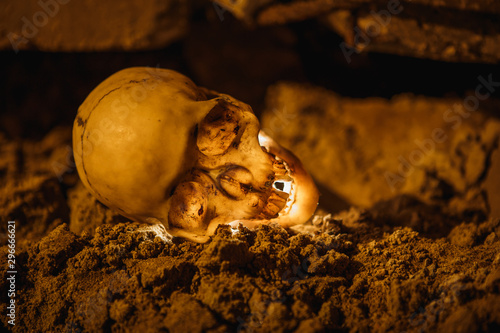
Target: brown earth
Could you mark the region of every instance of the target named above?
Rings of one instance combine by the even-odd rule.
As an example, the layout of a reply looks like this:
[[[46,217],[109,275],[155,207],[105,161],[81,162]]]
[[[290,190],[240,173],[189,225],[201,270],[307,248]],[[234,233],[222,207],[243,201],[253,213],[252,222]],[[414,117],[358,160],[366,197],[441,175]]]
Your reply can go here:
[[[492,220],[481,223],[473,223],[446,216],[437,209],[407,197],[401,197],[388,204],[365,210],[352,208],[332,216],[322,209],[306,224],[287,231],[277,226],[263,226],[256,230],[240,229],[234,236],[228,227],[220,227],[215,237],[207,244],[197,244],[180,239],[165,239],[157,229],[124,220],[93,199],[73,174],[64,174],[59,181],[50,167],[66,158],[64,147],[69,128],[56,129],[38,144],[26,142],[20,146],[3,139],[1,158],[9,166],[15,156],[24,155],[23,164],[38,176],[25,177],[23,181],[2,182],[4,191],[13,191],[18,194],[2,202],[2,220],[15,219],[17,236],[16,325],[12,331],[66,331],[70,332],[113,331],[227,332],[232,331],[260,332],[391,331],[421,332],[426,331],[455,332],[496,331],[500,326],[500,220]],[[441,233],[426,232],[422,225],[440,225],[445,221],[455,227],[442,229]],[[0,286],[2,297],[7,294],[8,284],[4,278]],[[3,170],[3,180],[15,170]],[[7,245],[0,249],[4,258],[7,254]],[[7,327],[7,318],[2,315],[2,326]],[[6,313],[6,303],[2,301],[1,312]]]
[[[86,17],[76,4],[54,19],[24,46],[41,50],[143,50],[161,48],[153,52],[68,53],[13,52],[11,42],[4,39],[0,60],[0,255],[7,258],[7,220],[16,222],[16,326],[7,324],[7,266],[1,265],[1,330],[67,332],[235,332],[500,332],[500,220],[499,187],[500,152],[482,119],[491,116],[498,122],[498,90],[464,124],[471,134],[450,131],[460,138],[436,150],[449,167],[432,169],[428,164],[414,172],[431,180],[395,193],[359,175],[382,163],[385,170],[399,159],[384,153],[396,139],[402,148],[397,154],[410,154],[414,139],[423,139],[437,124],[432,123],[431,111],[442,113],[455,101],[461,102],[478,87],[478,77],[492,74],[495,84],[499,81],[498,66],[498,24],[494,19],[500,8],[494,1],[419,0],[404,4],[406,10],[394,19],[386,32],[347,59],[340,46],[352,39],[353,27],[366,28],[372,20],[370,10],[384,9],[388,1],[275,0],[240,1],[240,18],[257,21],[255,29],[249,29],[224,9],[204,0],[187,12],[184,5],[167,7],[180,1],[145,1],[139,20],[134,5],[126,13],[108,18],[117,6],[86,1],[109,9]],[[287,139],[317,180],[321,190],[320,209],[309,222],[290,231],[267,225],[255,230],[242,229],[233,236],[230,229],[222,227],[208,244],[197,244],[180,239],[166,239],[162,229],[130,222],[102,205],[85,190],[76,173],[72,156],[71,125],[79,104],[97,84],[116,71],[133,65],[175,69],[191,77],[196,83],[229,94],[251,105],[266,127],[271,127],[269,114],[290,100],[297,127],[289,122],[275,138]],[[23,15],[31,19],[39,4],[23,8],[23,0],[4,13],[14,13],[1,34],[20,33]],[[392,121],[402,131],[396,136],[381,125]],[[387,118],[386,111],[408,112],[408,118]],[[86,34],[85,21],[94,26],[112,27]],[[80,36],[67,29],[56,29],[62,22],[79,29]],[[348,110],[341,120],[332,104]],[[300,140],[292,140],[307,128],[311,131]],[[312,138],[322,145],[300,145]],[[387,137],[383,146],[370,138]],[[307,110],[315,122],[303,122]],[[359,141],[341,139],[350,135]],[[474,207],[465,211],[452,207]],[[365,161],[361,167],[351,161]],[[128,29],[113,29],[124,24]]]

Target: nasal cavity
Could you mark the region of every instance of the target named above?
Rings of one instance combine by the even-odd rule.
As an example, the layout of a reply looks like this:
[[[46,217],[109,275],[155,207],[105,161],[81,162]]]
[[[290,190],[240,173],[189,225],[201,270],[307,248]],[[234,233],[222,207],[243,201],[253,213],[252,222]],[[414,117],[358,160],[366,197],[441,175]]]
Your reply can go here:
[[[284,192],[289,194],[291,190],[291,181],[278,180],[273,183],[273,187],[277,190]]]

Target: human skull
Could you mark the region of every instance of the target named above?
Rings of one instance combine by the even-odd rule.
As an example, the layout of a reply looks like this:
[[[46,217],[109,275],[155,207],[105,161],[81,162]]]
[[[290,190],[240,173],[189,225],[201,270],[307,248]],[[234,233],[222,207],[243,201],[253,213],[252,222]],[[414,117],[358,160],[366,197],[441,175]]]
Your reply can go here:
[[[148,223],[162,223],[171,234],[199,242],[206,242],[219,224],[228,223],[253,227],[261,223],[276,222],[285,227],[305,222],[315,211],[318,200],[318,192],[311,178],[295,156],[261,132],[259,122],[249,106],[229,96],[198,87],[187,77],[172,70],[137,67],[123,70],[111,76],[95,88],[80,107],[73,128],[74,159],[82,182],[99,201],[130,219]]]

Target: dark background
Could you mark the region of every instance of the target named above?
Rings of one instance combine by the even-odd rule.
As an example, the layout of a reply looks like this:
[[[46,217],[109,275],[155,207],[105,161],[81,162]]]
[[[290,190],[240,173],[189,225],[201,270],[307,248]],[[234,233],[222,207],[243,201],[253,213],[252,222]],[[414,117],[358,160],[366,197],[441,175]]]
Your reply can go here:
[[[38,140],[52,128],[59,125],[71,125],[78,107],[97,84],[116,71],[131,66],[156,66],[177,70],[190,77],[198,84],[229,94],[250,104],[259,115],[264,107],[266,87],[280,80],[291,80],[323,86],[345,96],[361,97],[374,96],[388,97],[405,92],[430,96],[464,96],[469,92],[473,92],[478,83],[477,76],[498,72],[498,65],[470,63],[453,63],[375,53],[354,54],[349,65],[345,59],[339,46],[343,39],[314,20],[309,20],[278,27],[251,28],[233,18],[229,12],[224,13],[224,21],[214,18],[210,8],[194,12],[192,25],[187,37],[161,50],[138,52],[51,53],[35,51],[20,51],[4,50],[0,52],[0,131],[5,133],[8,138],[24,138]]]

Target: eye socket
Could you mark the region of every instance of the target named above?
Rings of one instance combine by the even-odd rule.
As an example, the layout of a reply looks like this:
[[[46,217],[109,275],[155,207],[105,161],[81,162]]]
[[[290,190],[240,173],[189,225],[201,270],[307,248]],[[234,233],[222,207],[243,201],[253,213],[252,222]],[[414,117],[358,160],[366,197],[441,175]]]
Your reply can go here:
[[[243,199],[252,189],[251,182],[252,184],[253,177],[250,171],[243,167],[237,166],[233,166],[223,173],[219,175],[218,180],[220,187],[231,197],[235,199]]]
[[[197,136],[197,147],[203,154],[211,156],[222,154],[228,150],[237,137],[240,130],[239,118],[237,112],[231,109],[229,104],[219,102],[206,116],[199,125]]]

